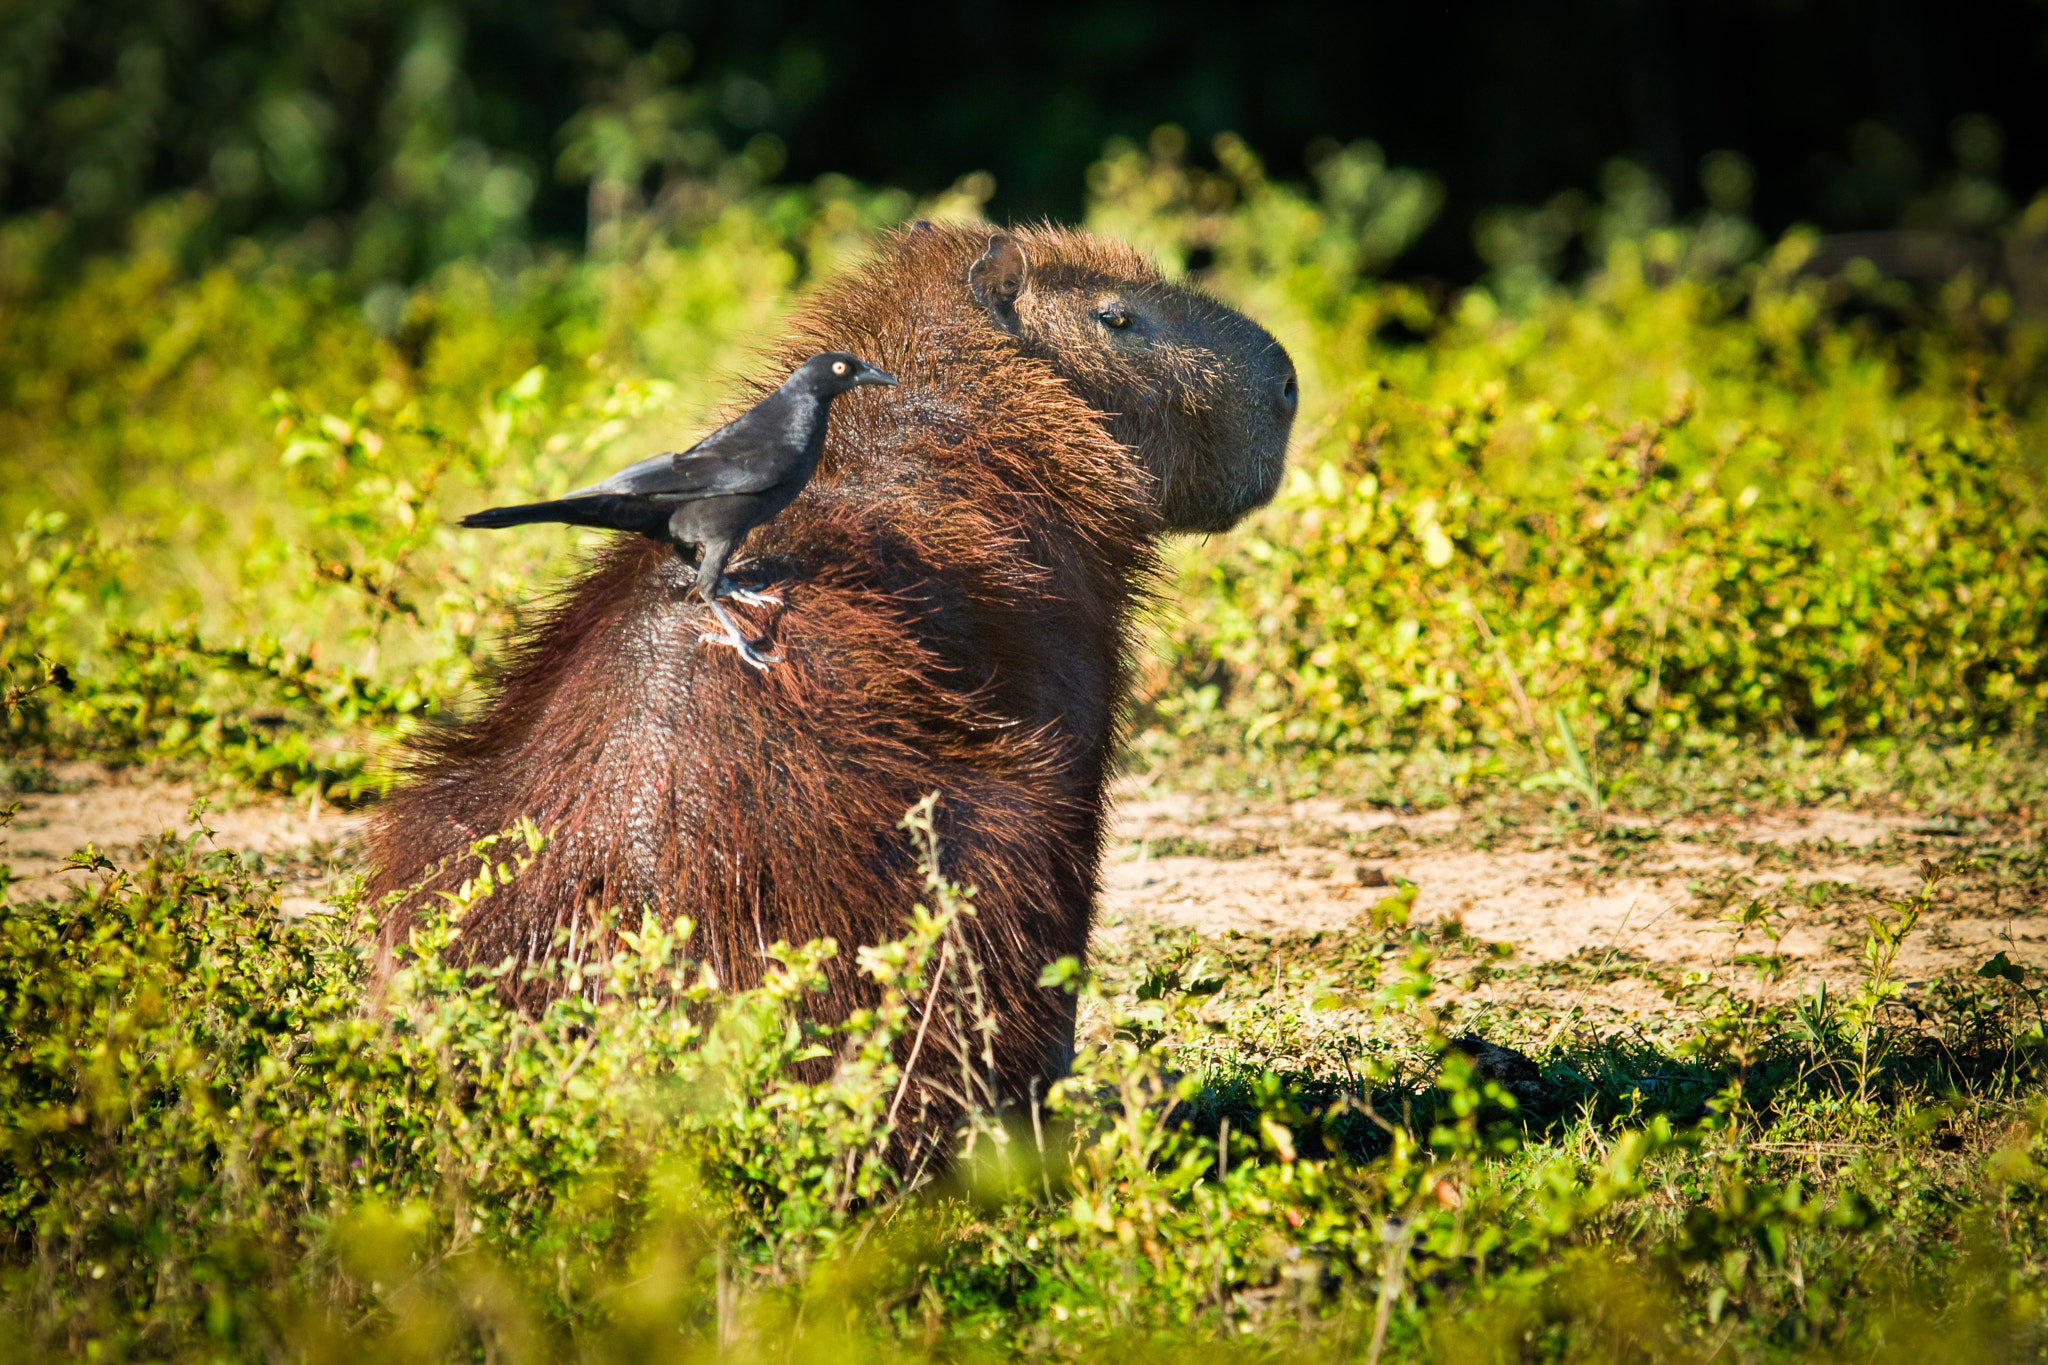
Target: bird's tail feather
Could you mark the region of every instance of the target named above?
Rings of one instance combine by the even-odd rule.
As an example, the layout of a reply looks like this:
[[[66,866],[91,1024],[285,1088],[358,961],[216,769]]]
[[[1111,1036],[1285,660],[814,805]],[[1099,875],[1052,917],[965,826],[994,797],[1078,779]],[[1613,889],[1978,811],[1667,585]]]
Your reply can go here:
[[[656,534],[666,525],[669,509],[651,505],[646,499],[597,495],[578,497],[484,510],[465,516],[460,523],[462,527],[496,529],[536,523],[555,523]]]

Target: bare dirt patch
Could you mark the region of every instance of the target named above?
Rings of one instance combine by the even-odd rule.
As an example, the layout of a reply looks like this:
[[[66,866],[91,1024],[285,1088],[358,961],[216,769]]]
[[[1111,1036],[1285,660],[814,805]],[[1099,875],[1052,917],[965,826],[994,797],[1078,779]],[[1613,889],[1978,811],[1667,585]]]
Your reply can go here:
[[[1526,969],[1476,993],[1502,1004],[1567,994],[1603,1003],[1620,1013],[1662,1009],[1666,990],[1689,973],[1737,977],[1762,994],[1796,994],[1825,982],[1836,991],[1859,978],[1868,916],[1921,886],[1921,864],[1988,847],[2006,851],[2002,862],[1952,877],[1902,953],[1897,970],[1920,981],[1949,969],[1974,968],[2000,950],[2029,965],[2048,965],[2048,913],[2041,887],[2042,859],[2009,856],[2029,846],[2016,830],[1950,830],[1908,817],[1837,809],[1765,811],[1741,818],[1616,821],[1603,836],[1537,819],[1505,822],[1449,809],[1418,815],[1344,809],[1331,801],[1257,805],[1171,793],[1128,791],[1120,809],[1105,871],[1101,935],[1113,953],[1119,938],[1164,927],[1212,938],[1371,935],[1370,913],[1402,879],[1417,884],[1410,924],[1446,931],[1437,937],[1482,951],[1513,950],[1503,960]],[[1738,933],[1737,916],[1755,901],[1767,908],[1762,922]],[[1550,973],[1544,964],[1576,964],[1576,973]]]
[[[1619,820],[1605,838],[1535,820],[1516,823],[1452,809],[1416,814],[1346,808],[1333,800],[1258,804],[1183,793],[1125,790],[1109,845],[1099,939],[1107,951],[1163,929],[1207,938],[1270,939],[1278,949],[1303,938],[1370,934],[1369,913],[1402,879],[1418,885],[1411,921],[1476,955],[1512,949],[1504,961],[1522,969],[1475,988],[1480,1003],[1583,998],[1622,1014],[1663,1008],[1662,990],[1686,972],[1730,972],[1737,952],[1779,955],[1783,970],[1756,988],[1793,994],[1824,982],[1837,989],[1857,979],[1867,914],[1919,886],[1923,861],[2002,849],[1983,869],[1953,878],[1903,953],[1899,970],[1916,980],[1980,963],[1999,950],[2029,965],[2048,966],[2048,874],[2038,845],[2016,830],[1945,831],[1905,817],[1835,809],[1761,812],[1738,819]],[[75,764],[58,773],[60,791],[20,794],[21,811],[0,837],[0,856],[14,868],[10,901],[57,894],[88,874],[64,868],[68,855],[90,843],[124,867],[140,860],[150,840],[194,832],[192,784]],[[244,797],[202,813],[216,847],[261,854],[288,911],[318,908],[355,866],[365,815],[271,797]],[[1728,916],[1756,900],[1767,902],[1777,941],[1754,929],[1738,937]],[[1546,964],[1575,964],[1584,971],[1555,975]]]
[[[6,892],[9,901],[61,895],[67,887],[86,884],[90,874],[64,866],[71,854],[91,844],[119,866],[132,866],[143,858],[147,845],[164,835],[187,838],[204,822],[216,847],[264,855],[264,871],[282,878],[281,902],[288,911],[305,912],[319,907],[353,863],[355,842],[366,817],[316,802],[291,802],[267,796],[213,797],[194,819],[194,785],[88,764],[71,764],[57,770],[57,791],[9,795],[0,805],[19,801],[21,809],[0,836],[0,858],[10,865],[16,879]]]

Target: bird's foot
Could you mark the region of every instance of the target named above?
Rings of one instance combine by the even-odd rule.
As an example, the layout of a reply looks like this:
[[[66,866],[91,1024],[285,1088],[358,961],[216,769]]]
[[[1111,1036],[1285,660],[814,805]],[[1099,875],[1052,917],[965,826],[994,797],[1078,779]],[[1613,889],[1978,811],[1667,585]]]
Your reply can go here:
[[[760,654],[754,646],[762,643],[766,640],[749,642],[741,638],[734,638],[718,632],[706,632],[700,635],[701,642],[733,647],[745,663],[765,673],[771,665],[784,662],[784,656]]]
[[[750,606],[782,606],[785,600],[776,593],[742,588],[736,585],[730,577],[720,579],[717,595]]]
[[[709,605],[722,630],[718,632],[706,632],[700,636],[701,642],[728,645],[734,648],[745,663],[764,673],[772,664],[783,662],[783,656],[760,654],[755,646],[766,641],[749,641],[741,631],[735,618],[713,599]]]

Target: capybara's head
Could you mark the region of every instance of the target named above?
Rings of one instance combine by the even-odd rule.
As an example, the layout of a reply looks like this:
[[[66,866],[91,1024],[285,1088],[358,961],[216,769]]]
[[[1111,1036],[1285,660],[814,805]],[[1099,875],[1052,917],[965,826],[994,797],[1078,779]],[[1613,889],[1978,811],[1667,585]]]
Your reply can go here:
[[[997,327],[1015,336],[1027,352],[1045,360],[1090,404],[1110,415],[1114,438],[1134,451],[1156,480],[1163,521],[1171,530],[1222,531],[1271,498],[1278,486],[1299,394],[1295,369],[1283,346],[1256,323],[1199,291],[1168,282],[1140,254],[1057,228],[994,232],[967,274],[972,297]]]

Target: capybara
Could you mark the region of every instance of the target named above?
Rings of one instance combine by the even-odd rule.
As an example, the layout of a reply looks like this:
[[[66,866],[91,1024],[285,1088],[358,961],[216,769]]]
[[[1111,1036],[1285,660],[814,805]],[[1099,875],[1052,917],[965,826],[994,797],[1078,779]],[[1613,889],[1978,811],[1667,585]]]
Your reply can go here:
[[[996,1031],[994,1082],[1007,1103],[1025,1101],[1072,1059],[1073,996],[1037,983],[1049,962],[1086,955],[1102,850],[1107,780],[1130,676],[1135,614],[1152,588],[1162,533],[1224,530],[1276,491],[1298,395],[1286,351],[1257,324],[1195,290],[1169,282],[1127,246],[1051,225],[1008,233],[919,223],[808,301],[764,363],[753,397],[814,351],[852,351],[896,375],[899,389],[853,392],[836,403],[816,477],[780,518],[756,531],[733,576],[784,599],[749,616],[786,659],[764,674],[702,639],[711,623],[678,552],[633,535],[615,539],[513,646],[501,679],[470,720],[418,739],[406,781],[374,814],[369,840],[373,896],[419,886],[384,915],[386,953],[401,949],[418,908],[474,871],[469,842],[529,817],[553,836],[529,870],[470,909],[453,950],[471,962],[534,961],[601,907],[695,919],[694,951],[729,989],[758,982],[771,944],[831,937],[842,946],[815,1015],[833,1022],[880,999],[853,948],[900,936],[921,887],[902,815],[935,791],[946,876],[977,891],[964,931]],[[923,1074],[941,1052],[927,1044],[909,1111],[933,1134],[959,1112]]]

